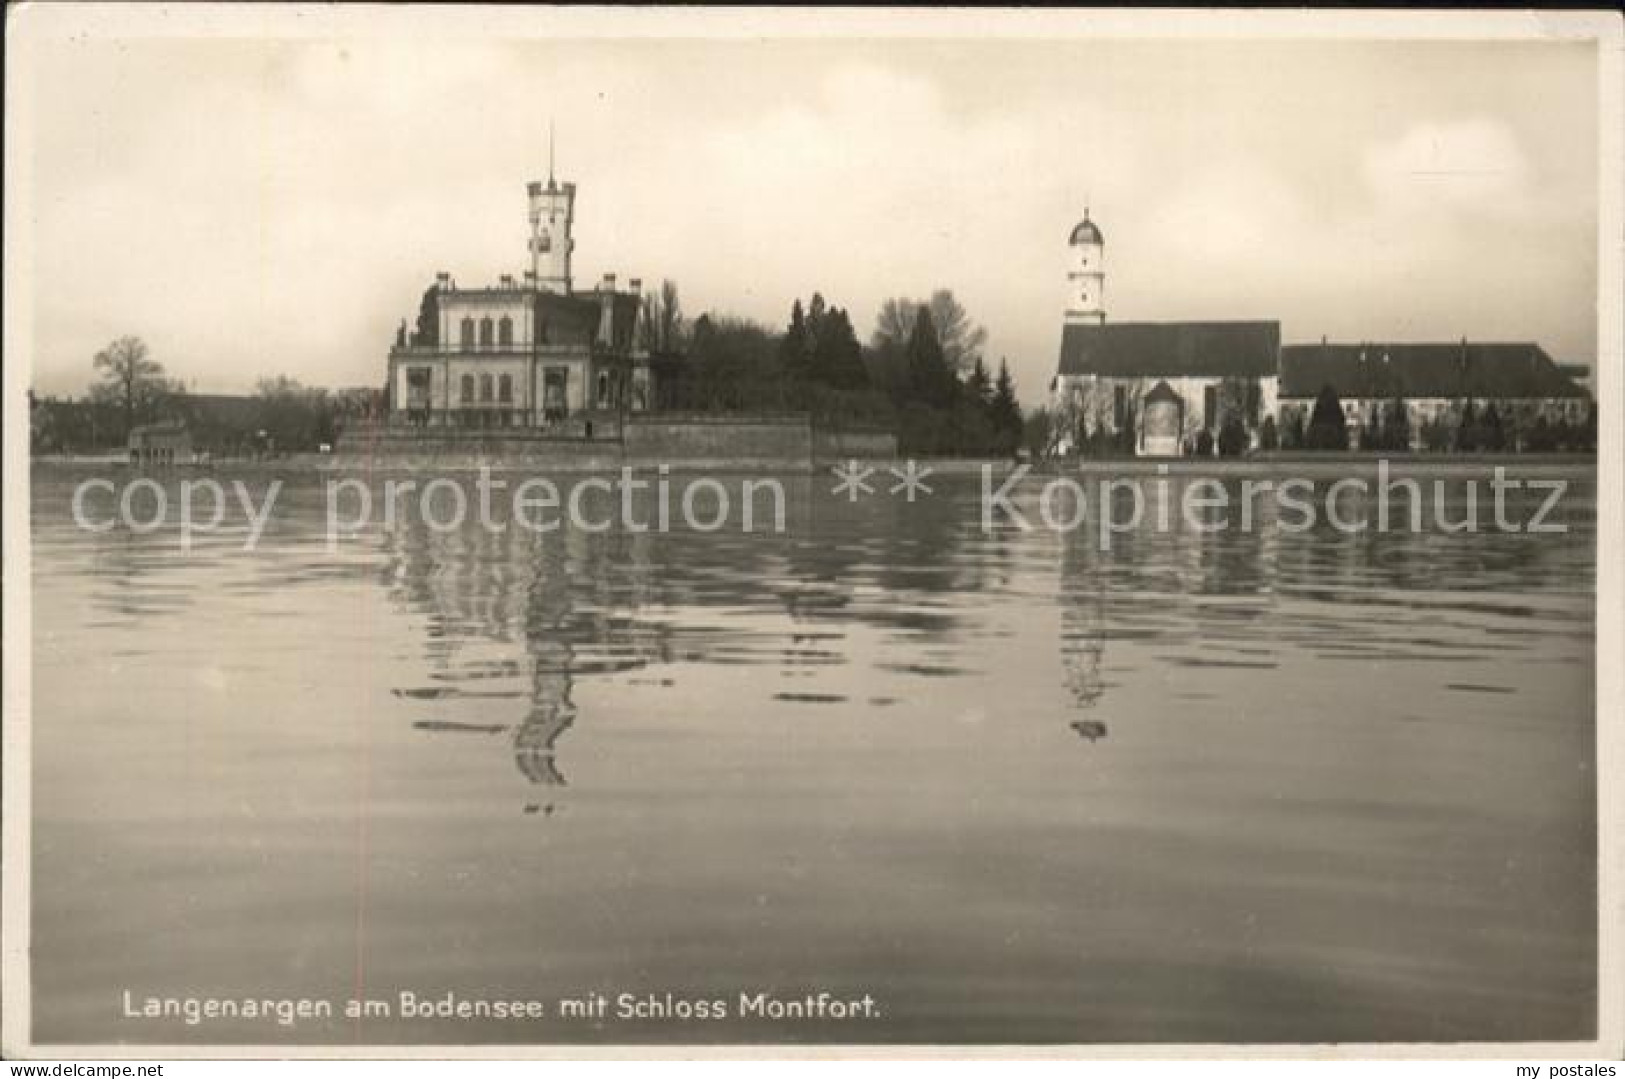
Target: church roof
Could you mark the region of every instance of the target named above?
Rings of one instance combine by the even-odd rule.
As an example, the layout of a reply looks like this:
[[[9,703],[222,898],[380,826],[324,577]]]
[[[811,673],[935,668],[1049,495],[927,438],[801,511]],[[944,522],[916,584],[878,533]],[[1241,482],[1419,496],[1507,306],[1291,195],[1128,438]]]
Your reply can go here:
[[[1068,244],[1075,245],[1087,243],[1098,245],[1103,245],[1103,237],[1098,227],[1088,216],[1086,211],[1084,218],[1073,228]]]
[[[1277,374],[1280,345],[1279,323],[1274,321],[1241,321],[1233,322],[1147,322],[1068,325],[1063,330],[1058,374],[1128,378],[1145,377],[1215,377],[1238,376],[1261,377]]]
[[[1559,369],[1539,345],[1531,343],[1384,343],[1292,345],[1282,348],[1280,396],[1294,398],[1312,398],[1328,383],[1343,397],[1482,398],[1587,398],[1587,392]]]

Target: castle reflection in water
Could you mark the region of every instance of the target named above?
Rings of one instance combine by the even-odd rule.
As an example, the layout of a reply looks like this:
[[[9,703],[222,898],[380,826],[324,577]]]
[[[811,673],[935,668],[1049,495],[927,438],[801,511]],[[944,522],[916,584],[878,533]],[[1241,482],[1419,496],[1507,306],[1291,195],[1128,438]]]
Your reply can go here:
[[[574,699],[578,680],[695,659],[778,664],[784,670],[852,662],[838,643],[849,625],[860,623],[945,644],[961,637],[960,616],[928,599],[932,593],[970,594],[995,586],[990,575],[1002,572],[997,559],[965,560],[954,553],[963,540],[951,507],[926,508],[895,521],[889,534],[859,545],[832,543],[818,526],[817,491],[792,487],[791,527],[785,535],[748,537],[613,530],[592,534],[568,527],[540,535],[517,527],[488,528],[473,522],[455,531],[436,530],[411,513],[385,530],[385,583],[395,601],[425,619],[425,654],[435,687],[397,687],[396,696],[421,701],[425,715],[413,726],[436,737],[503,735],[525,783],[538,790],[568,786],[570,772],[561,747],[581,713]],[[1092,713],[1104,691],[1100,670],[1105,645],[1103,585],[1070,544],[1061,568],[1061,660],[1067,687],[1080,714],[1060,718],[1091,743],[1106,735],[1106,723]],[[705,609],[733,611],[754,607],[791,624],[785,632],[762,632],[749,639],[705,624]],[[861,594],[879,592],[927,597],[916,603],[865,602]],[[478,721],[444,719],[446,703],[461,700]],[[523,696],[522,711],[508,720],[497,703]],[[951,678],[961,670],[949,663],[929,673]],[[818,694],[790,694],[781,699],[819,702]],[[552,812],[545,797],[526,812]]]
[[[976,662],[976,605],[943,600],[1001,592],[1019,571],[1053,599],[1060,676],[1070,710],[1058,717],[1086,744],[1108,737],[1108,642],[1114,638],[1157,638],[1171,667],[1271,669],[1276,660],[1235,643],[1255,637],[1283,594],[1352,603],[1365,586],[1477,590],[1507,579],[1528,584],[1565,568],[1537,543],[1469,535],[1443,546],[1431,534],[1286,534],[1265,511],[1254,530],[1119,533],[1105,552],[1087,531],[1056,536],[1049,551],[978,532],[974,502],[946,499],[864,516],[856,533],[850,507],[826,497],[816,479],[791,479],[789,530],[778,534],[558,530],[544,534],[472,521],[457,531],[438,531],[411,514],[385,530],[385,582],[396,601],[425,619],[427,658],[436,687],[400,687],[397,695],[424,700],[425,716],[414,725],[434,735],[505,735],[517,770],[534,788],[564,787],[570,774],[559,747],[578,718],[577,680],[684,661],[771,664],[793,677],[816,667],[861,662],[848,638],[860,626],[902,634],[959,659],[911,673],[951,678]],[[1281,646],[1312,638],[1320,651],[1333,646],[1315,636],[1315,627],[1282,623],[1264,634]],[[862,709],[862,699],[787,692],[778,699]],[[1383,642],[1338,641],[1338,654],[1384,654]],[[1172,694],[1200,709],[1210,705],[1198,682]],[[473,699],[459,723],[437,713],[440,705]],[[492,701],[522,699],[522,712],[493,716]]]

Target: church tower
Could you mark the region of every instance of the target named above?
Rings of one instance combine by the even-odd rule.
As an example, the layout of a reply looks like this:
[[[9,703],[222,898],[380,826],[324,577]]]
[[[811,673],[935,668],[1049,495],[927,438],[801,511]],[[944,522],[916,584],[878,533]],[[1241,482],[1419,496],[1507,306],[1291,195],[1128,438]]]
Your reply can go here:
[[[535,288],[568,295],[572,290],[571,261],[573,246],[573,213],[576,185],[570,182],[560,184],[554,180],[552,134],[549,130],[549,177],[545,184],[533,180],[528,186],[530,220],[532,231],[529,243],[532,265],[531,274]]]
[[[1103,237],[1099,229],[1090,219],[1086,208],[1083,220],[1076,225],[1070,236],[1067,274],[1068,292],[1065,320],[1068,325],[1102,325],[1105,320],[1103,301],[1104,272],[1103,261]]]

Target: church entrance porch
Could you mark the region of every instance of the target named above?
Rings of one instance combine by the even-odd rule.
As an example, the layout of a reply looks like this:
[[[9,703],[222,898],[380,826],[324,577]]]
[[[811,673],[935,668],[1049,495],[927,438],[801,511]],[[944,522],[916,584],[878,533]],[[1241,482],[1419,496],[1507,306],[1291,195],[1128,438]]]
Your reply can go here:
[[[1159,381],[1147,395],[1143,404],[1141,435],[1141,454],[1148,456],[1178,456],[1181,448],[1181,436],[1185,406],[1182,398],[1164,381]]]

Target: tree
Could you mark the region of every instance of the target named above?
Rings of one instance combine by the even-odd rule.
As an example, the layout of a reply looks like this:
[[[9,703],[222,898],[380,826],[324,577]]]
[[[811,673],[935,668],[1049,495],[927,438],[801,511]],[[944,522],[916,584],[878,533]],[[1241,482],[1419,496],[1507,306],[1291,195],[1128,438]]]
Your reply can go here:
[[[1239,415],[1232,413],[1227,415],[1221,426],[1217,441],[1218,452],[1220,456],[1232,457],[1242,455],[1248,447],[1249,440],[1247,431]]]
[[[872,345],[877,351],[889,346],[902,346],[911,340],[918,313],[922,308],[929,310],[945,360],[950,370],[957,375],[969,371],[981,354],[987,338],[986,329],[976,323],[949,289],[938,289],[925,301],[899,297],[885,300],[878,314]]]
[[[913,401],[931,407],[945,409],[951,406],[956,395],[957,381],[947,362],[928,307],[919,307],[908,347],[908,369]]]
[[[1304,418],[1301,408],[1292,408],[1282,433],[1282,448],[1288,450],[1301,450],[1305,448],[1306,440]]]
[[[1553,449],[1556,439],[1552,425],[1545,414],[1538,414],[1529,431],[1524,446],[1528,452],[1542,453],[1549,452]]]
[[[997,452],[1007,455],[1013,453],[1021,443],[1023,430],[1022,412],[1016,397],[1014,383],[1006,361],[1002,357],[999,370],[987,409],[993,432],[994,448]],[[981,361],[978,357],[977,368],[981,368]]]
[[[965,381],[965,387],[969,398],[974,402],[985,407],[991,404],[993,396],[993,385],[985,364],[979,355],[974,362],[972,369]]]
[[[1260,427],[1260,449],[1266,452],[1273,452],[1280,448],[1280,436],[1274,416],[1265,416]]]
[[[1381,450],[1385,447],[1380,407],[1373,405],[1370,410],[1361,429],[1359,449],[1367,451]]]
[[[1479,448],[1488,452],[1501,452],[1505,447],[1505,428],[1496,404],[1492,401],[1488,405],[1483,415],[1482,432]]]
[[[809,373],[813,381],[837,389],[858,389],[868,385],[868,373],[863,360],[862,350],[847,312],[840,308],[831,308],[820,314],[815,338],[812,342]]]
[[[1348,450],[1348,435],[1341,403],[1335,390],[1329,383],[1322,387],[1315,401],[1304,440],[1305,448],[1313,450]]]
[[[1410,450],[1412,434],[1408,408],[1403,398],[1396,395],[1388,404],[1382,422],[1382,449],[1394,452],[1406,452]]]
[[[439,302],[437,286],[430,286],[425,292],[421,300],[414,333],[409,344],[421,347],[432,347],[438,345]]]
[[[1027,413],[1024,418],[1023,429],[1023,445],[1035,459],[1047,457],[1053,452],[1056,440],[1055,414],[1047,407],[1040,406]]]
[[[1258,379],[1253,376],[1225,376],[1219,383],[1217,394],[1218,413],[1220,417],[1234,416],[1243,423],[1245,430],[1256,425],[1262,401],[1262,394]]]
[[[694,323],[685,363],[672,366],[676,377],[668,379],[661,398],[670,408],[722,411],[750,409],[781,409],[793,405],[792,388],[783,374],[779,360],[784,340],[766,327],[747,320],[723,316],[701,315]]]
[[[1455,447],[1458,452],[1475,452],[1481,448],[1482,430],[1474,402],[1469,397],[1461,410],[1456,430]]]
[[[320,444],[332,442],[335,436],[336,411],[325,389],[307,387],[286,375],[259,379],[255,388],[261,400],[260,423],[269,444],[261,447],[285,452],[315,450]]]
[[[138,422],[148,418],[179,388],[165,379],[162,364],[150,358],[147,346],[139,337],[125,336],[115,340],[94,356],[94,365],[103,381],[92,389],[92,399],[115,404],[120,411],[125,437]]]
[[[648,352],[669,354],[680,351],[684,343],[685,329],[677,283],[670,279],[664,279],[658,289],[644,294],[639,310],[638,337],[640,346]]]
[[[811,344],[806,316],[799,297],[793,303],[790,323],[779,344],[779,353],[782,370],[787,378],[794,381],[804,380],[809,372],[811,356]]]

